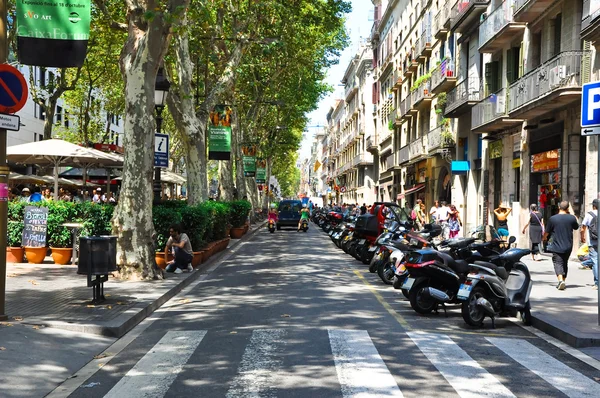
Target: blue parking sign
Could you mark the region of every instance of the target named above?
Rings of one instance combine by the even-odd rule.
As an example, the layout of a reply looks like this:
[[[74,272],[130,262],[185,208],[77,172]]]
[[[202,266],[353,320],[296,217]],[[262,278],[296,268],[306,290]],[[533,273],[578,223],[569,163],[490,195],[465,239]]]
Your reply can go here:
[[[600,134],[600,130],[592,127],[600,127],[600,82],[586,83],[582,87],[581,114],[581,119],[582,135]]]

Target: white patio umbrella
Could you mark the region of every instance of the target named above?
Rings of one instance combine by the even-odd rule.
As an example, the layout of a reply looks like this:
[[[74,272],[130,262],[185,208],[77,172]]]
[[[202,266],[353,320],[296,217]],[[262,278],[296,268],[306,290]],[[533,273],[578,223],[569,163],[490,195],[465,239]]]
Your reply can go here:
[[[58,168],[61,166],[74,166],[86,168],[92,165],[112,166],[116,167],[120,165],[117,159],[102,152],[91,148],[82,147],[60,139],[52,139],[7,147],[7,160],[13,162],[27,164],[48,165],[54,166],[54,197],[58,200]]]

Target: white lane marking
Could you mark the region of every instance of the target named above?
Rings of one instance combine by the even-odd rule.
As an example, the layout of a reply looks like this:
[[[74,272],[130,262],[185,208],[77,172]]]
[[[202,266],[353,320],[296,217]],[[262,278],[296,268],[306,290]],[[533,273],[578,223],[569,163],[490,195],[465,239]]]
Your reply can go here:
[[[402,393],[374,345],[367,331],[361,330],[341,330],[333,329],[328,331],[336,369],[341,386],[342,396],[346,398],[389,397],[403,397]]]
[[[238,374],[234,379],[232,385],[226,394],[226,398],[259,397],[271,396],[272,382],[275,375],[281,368],[283,361],[278,357],[281,351],[281,347],[285,334],[285,330],[281,329],[264,329],[262,330],[254,330],[242,357],[241,363],[238,369]]]
[[[446,335],[421,332],[407,332],[408,335],[428,359],[433,364],[460,396],[466,398],[489,397],[515,397],[512,393],[474,360],[462,349]]]
[[[513,321],[513,322],[529,332],[564,351],[590,366],[600,371],[600,361],[595,359],[581,351],[572,347],[553,337],[545,333],[530,326],[524,326],[520,320],[518,321]]]
[[[206,331],[169,331],[163,337],[109,392],[104,398],[113,397],[117,398],[124,397],[132,398],[137,397],[153,397],[162,398],[183,368],[206,334]]]
[[[586,397],[600,397],[600,384],[594,381],[564,364],[530,343],[524,340],[486,337],[487,340],[516,361],[568,396],[573,398]]]

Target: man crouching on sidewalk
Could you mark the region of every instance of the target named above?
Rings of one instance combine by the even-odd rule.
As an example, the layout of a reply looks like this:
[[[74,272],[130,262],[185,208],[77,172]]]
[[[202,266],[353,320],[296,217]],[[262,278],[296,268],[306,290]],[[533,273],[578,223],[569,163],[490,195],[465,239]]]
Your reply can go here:
[[[193,256],[193,252],[189,238],[186,233],[181,233],[181,227],[176,224],[170,227],[169,231],[170,237],[167,242],[165,250],[165,261],[167,265],[165,269],[166,272],[173,272],[177,274],[182,273],[184,269],[191,272],[193,269],[191,263]],[[172,249],[174,260],[167,262],[169,252],[170,254]]]

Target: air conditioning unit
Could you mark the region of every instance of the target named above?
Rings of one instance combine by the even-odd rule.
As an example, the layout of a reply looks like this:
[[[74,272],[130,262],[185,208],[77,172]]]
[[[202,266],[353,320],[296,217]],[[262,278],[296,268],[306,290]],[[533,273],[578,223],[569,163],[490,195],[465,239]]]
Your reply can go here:
[[[554,87],[559,86],[561,85],[561,81],[566,78],[566,65],[557,65],[549,70],[549,83],[550,87]]]

